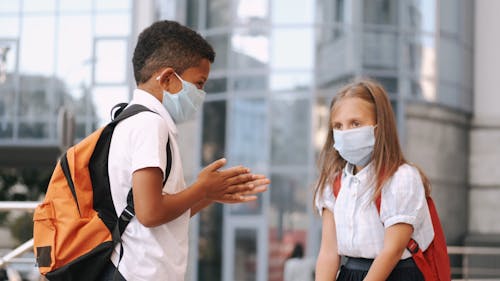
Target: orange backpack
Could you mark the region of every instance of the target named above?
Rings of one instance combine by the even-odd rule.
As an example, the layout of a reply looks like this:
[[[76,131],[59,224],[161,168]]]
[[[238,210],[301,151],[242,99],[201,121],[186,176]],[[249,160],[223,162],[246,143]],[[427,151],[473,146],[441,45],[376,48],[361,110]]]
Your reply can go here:
[[[427,195],[426,199],[432,222],[434,231],[434,239],[425,251],[421,250],[417,242],[412,238],[407,245],[406,249],[410,252],[415,263],[424,276],[425,281],[451,281],[451,273],[450,264],[445,237],[435,205],[431,197]],[[337,197],[341,187],[341,176],[340,174],[334,179],[333,188],[333,193],[335,198]],[[375,202],[377,209],[380,215],[381,196],[379,196]]]
[[[34,251],[39,272],[51,281],[89,281],[97,279],[108,264],[113,250],[121,241],[121,236],[129,222],[135,214],[131,189],[128,194],[127,206],[118,218],[113,203],[110,188],[108,170],[108,157],[111,139],[114,129],[119,122],[138,113],[150,110],[143,106],[135,104],[125,109],[126,104],[120,104],[114,107],[118,109],[115,114],[116,118],[104,127],[97,130],[77,144],[71,147],[61,156],[50,180],[44,201],[35,209],[33,218],[34,224]],[[171,163],[171,153],[169,143],[167,143],[167,158],[166,179],[170,171]]]

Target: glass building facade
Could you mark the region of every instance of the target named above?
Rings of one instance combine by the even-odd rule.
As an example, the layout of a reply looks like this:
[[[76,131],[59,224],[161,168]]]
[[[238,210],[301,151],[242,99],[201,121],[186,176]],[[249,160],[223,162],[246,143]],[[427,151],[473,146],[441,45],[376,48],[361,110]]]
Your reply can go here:
[[[131,11],[132,1],[86,1],[64,0],[10,0],[0,2],[0,49],[2,53],[0,91],[0,146],[39,145],[58,146],[57,120],[59,111],[64,108],[75,115],[75,135],[77,139],[84,137],[101,125],[109,121],[109,108],[114,104],[129,100],[129,49],[132,15]]]
[[[403,145],[414,146],[415,138],[407,140],[407,130],[420,130],[418,126],[411,127],[409,108],[416,104],[421,106],[442,108],[468,117],[472,109],[472,9],[469,1],[403,0],[320,0],[314,1],[286,0],[187,0],[184,7],[186,24],[202,33],[215,48],[217,55],[207,87],[208,96],[201,123],[200,167],[224,155],[233,164],[244,164],[269,176],[272,182],[270,190],[254,204],[233,206],[214,206],[200,217],[198,237],[199,245],[197,269],[193,280],[283,280],[282,272],[285,259],[297,241],[305,246],[307,255],[314,258],[319,248],[320,236],[320,221],[312,206],[312,191],[317,174],[316,158],[325,140],[330,102],[339,86],[357,77],[371,77],[381,82],[389,93],[397,118],[399,132]],[[448,240],[456,242],[465,231],[464,227]],[[446,192],[446,187],[437,186],[438,192]],[[465,202],[464,194],[457,201]]]
[[[149,3],[152,8],[150,21],[165,19],[177,20],[199,31],[213,46],[217,54],[205,89],[208,94],[199,120],[181,127],[180,134],[187,180],[191,182],[202,167],[223,156],[233,165],[243,164],[271,179],[270,189],[255,202],[238,205],[213,205],[196,216],[191,227],[190,267],[187,280],[281,281],[284,262],[295,243],[303,243],[308,257],[314,258],[319,249],[321,224],[312,204],[312,194],[317,174],[316,159],[326,136],[330,102],[339,86],[357,77],[368,76],[381,82],[389,92],[396,115],[403,146],[415,146],[408,133],[419,129],[409,121],[409,109],[416,105],[446,110],[467,118],[472,112],[472,1],[462,0],[153,0],[142,1],[122,0],[0,0],[0,149],[59,146],[58,115],[62,108],[75,115],[75,140],[81,138],[109,120],[109,110],[114,104],[128,100],[134,87],[130,61],[140,19],[136,11],[137,6]],[[466,221],[463,226],[453,226],[449,240],[458,244],[466,231]],[[457,208],[466,204],[465,194],[456,202]],[[463,147],[457,146],[451,153],[460,152]],[[446,207],[446,213],[455,212],[453,207]],[[425,145],[416,146],[425,153]]]

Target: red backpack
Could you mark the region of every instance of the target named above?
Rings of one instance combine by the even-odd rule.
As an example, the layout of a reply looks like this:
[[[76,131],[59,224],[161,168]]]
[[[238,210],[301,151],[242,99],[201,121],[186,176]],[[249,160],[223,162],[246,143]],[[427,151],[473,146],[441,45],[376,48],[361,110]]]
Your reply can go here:
[[[434,238],[431,243],[425,251],[421,250],[417,242],[413,239],[410,240],[406,248],[412,255],[412,257],[417,266],[424,276],[425,281],[451,281],[451,274],[449,258],[447,250],[447,245],[438,214],[431,196],[426,197],[434,231]],[[333,188],[334,197],[337,197],[341,187],[341,176],[340,174],[334,179]],[[375,204],[380,215],[381,195],[376,200]]]

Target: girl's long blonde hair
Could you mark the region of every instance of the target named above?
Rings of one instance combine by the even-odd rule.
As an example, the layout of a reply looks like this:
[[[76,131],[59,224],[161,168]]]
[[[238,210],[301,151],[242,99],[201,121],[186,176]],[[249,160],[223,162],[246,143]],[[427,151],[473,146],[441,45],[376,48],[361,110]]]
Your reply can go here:
[[[345,97],[355,97],[363,99],[373,105],[375,110],[377,128],[375,131],[375,143],[372,157],[375,177],[374,180],[375,185],[374,200],[379,197],[383,186],[392,176],[402,164],[408,163],[403,155],[399,141],[394,113],[387,94],[384,89],[379,83],[369,79],[362,79],[344,86],[333,99],[330,105],[329,129],[325,143],[320,154],[318,163],[320,172],[320,176],[315,188],[314,194],[314,198],[321,194],[328,183],[333,185],[333,181],[337,175],[345,166],[346,162],[334,148],[333,129],[331,121],[332,112],[336,109],[336,103]],[[421,176],[427,197],[430,195],[430,184],[428,179],[419,167],[411,164],[417,168]]]

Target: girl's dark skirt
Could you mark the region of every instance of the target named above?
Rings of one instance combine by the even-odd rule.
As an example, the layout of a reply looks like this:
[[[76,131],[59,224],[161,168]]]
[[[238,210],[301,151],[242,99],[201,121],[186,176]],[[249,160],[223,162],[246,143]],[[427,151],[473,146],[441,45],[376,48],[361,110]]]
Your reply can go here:
[[[347,261],[341,267],[339,275],[337,279],[339,281],[362,281],[366,276],[370,267],[373,262],[373,259],[354,258],[347,257]],[[389,276],[386,280],[389,281],[424,281],[424,277],[411,257],[403,260],[399,261]]]

